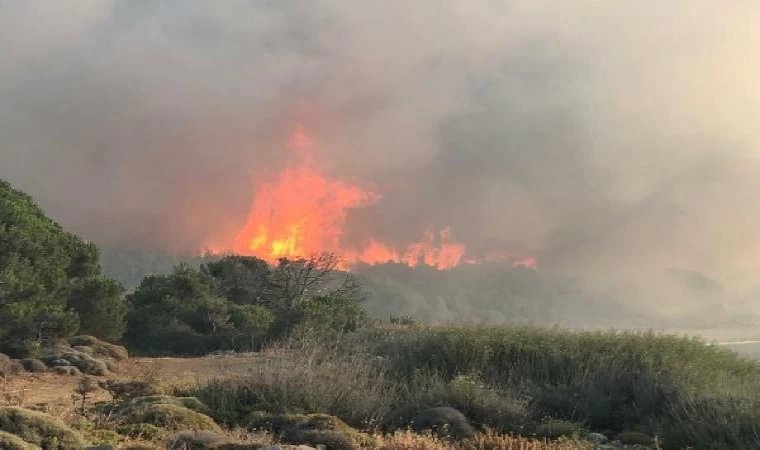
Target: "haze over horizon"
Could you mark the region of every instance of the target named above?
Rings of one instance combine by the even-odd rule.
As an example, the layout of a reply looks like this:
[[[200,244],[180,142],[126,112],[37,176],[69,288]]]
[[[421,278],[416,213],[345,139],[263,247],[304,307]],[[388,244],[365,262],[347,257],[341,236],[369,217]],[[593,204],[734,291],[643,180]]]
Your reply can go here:
[[[82,0],[75,2],[0,2],[0,177],[27,191],[66,228],[108,247],[190,252],[221,236],[234,236],[247,222],[257,183],[295,164],[284,143],[296,125],[304,123],[315,137],[314,164],[328,177],[382,196],[377,202],[348,209],[341,239],[352,246],[369,236],[403,247],[418,241],[427,228],[453,230],[457,239],[478,255],[495,248],[537,258],[541,270],[593,279],[620,278],[646,284],[650,272],[673,268],[694,270],[742,292],[760,283],[760,134],[756,122],[760,108],[760,62],[760,4],[750,1],[591,2],[571,5],[553,1],[400,2],[298,1],[153,2],[104,0]]]

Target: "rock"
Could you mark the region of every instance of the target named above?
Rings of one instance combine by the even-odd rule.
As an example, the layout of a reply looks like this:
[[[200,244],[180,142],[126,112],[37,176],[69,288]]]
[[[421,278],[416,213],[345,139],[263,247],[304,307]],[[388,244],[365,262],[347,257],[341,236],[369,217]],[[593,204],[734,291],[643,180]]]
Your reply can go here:
[[[586,437],[587,441],[593,444],[602,444],[608,441],[607,437],[600,433],[589,433]]]

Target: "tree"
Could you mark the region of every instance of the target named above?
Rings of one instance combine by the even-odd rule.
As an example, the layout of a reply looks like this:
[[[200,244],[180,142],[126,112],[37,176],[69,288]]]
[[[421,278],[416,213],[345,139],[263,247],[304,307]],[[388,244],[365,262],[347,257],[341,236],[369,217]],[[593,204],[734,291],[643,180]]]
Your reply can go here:
[[[204,271],[197,270],[184,263],[175,268],[172,274],[145,277],[134,293],[128,297],[129,304],[127,342],[131,348],[143,353],[176,354],[202,354],[212,350],[228,349],[253,348],[267,335],[275,318],[274,313],[261,305],[237,304],[214,292],[214,278]]]
[[[214,295],[222,296],[237,304],[246,305],[258,304],[262,301],[261,296],[265,288],[269,284],[271,272],[269,264],[265,261],[258,258],[245,256],[227,256],[220,260],[201,265],[201,272],[209,278]]]
[[[301,258],[293,260],[282,258],[273,273],[269,284],[263,294],[266,300],[277,309],[291,311],[313,298],[328,296],[349,298],[356,301],[364,300],[364,293],[361,285],[351,273],[339,271],[340,258],[330,253],[324,253],[306,258]]]
[[[128,307],[126,341],[130,347],[143,352],[173,352],[174,344],[180,341],[183,348],[187,348],[187,344],[191,342],[202,347],[202,336],[213,327],[209,322],[208,302],[212,301],[212,293],[207,279],[197,270],[186,264],[179,264],[170,275],[154,275],[146,277],[131,295],[127,297]],[[195,348],[189,353],[202,353],[205,348]]]
[[[26,194],[12,188],[7,182],[0,180],[0,348],[16,351],[27,346],[28,341],[38,343],[77,332],[80,322],[93,323],[99,319],[88,315],[110,307],[95,307],[91,301],[88,308],[76,310],[85,303],[71,301],[76,290],[91,280],[100,278],[99,252],[95,245],[67,232],[58,224],[46,216],[43,210]],[[117,328],[124,326],[118,323],[118,314],[111,324]]]
[[[240,339],[239,347],[245,348],[247,350],[253,350],[257,349],[263,339],[267,336],[275,322],[276,318],[274,313],[270,310],[260,305],[235,305],[231,310],[231,321],[236,332],[235,336]]]
[[[368,316],[359,303],[354,300],[340,297],[330,296],[325,297],[317,297],[308,302],[301,305],[298,311],[298,325],[319,332],[334,332],[343,333],[355,331],[366,324],[368,320]]]
[[[117,341],[121,339],[126,329],[126,304],[123,297],[124,289],[122,285],[114,280],[102,277],[96,277],[83,280],[78,282],[73,286],[69,301],[69,307],[78,313],[80,318],[80,333],[94,336],[104,340]]]

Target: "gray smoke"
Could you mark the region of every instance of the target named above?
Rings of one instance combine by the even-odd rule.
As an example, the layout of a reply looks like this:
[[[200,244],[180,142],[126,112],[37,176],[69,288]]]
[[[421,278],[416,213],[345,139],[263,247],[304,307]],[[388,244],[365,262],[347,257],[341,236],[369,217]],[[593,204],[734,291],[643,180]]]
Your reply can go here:
[[[0,1],[0,176],[28,191],[64,225],[105,245],[194,251],[209,238],[234,231],[243,223],[252,195],[251,175],[277,171],[289,158],[282,143],[296,121],[305,120],[319,139],[318,156],[330,174],[383,193],[382,202],[351,213],[345,239],[353,240],[369,231],[395,243],[417,239],[427,226],[448,226],[475,252],[498,248],[535,255],[543,268],[564,273],[627,275],[648,268],[680,268],[700,271],[724,283],[750,284],[760,265],[760,134],[758,130],[760,62],[760,4],[755,1],[647,0],[634,2],[488,1],[219,1],[215,2],[83,0],[74,2]]]

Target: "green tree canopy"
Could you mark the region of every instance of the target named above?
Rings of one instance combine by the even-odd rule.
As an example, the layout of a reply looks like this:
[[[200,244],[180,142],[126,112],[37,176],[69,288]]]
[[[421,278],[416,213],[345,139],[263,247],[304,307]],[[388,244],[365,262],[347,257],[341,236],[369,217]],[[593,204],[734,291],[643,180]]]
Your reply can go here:
[[[122,289],[118,283],[102,278],[97,247],[66,231],[46,215],[30,196],[13,188],[9,183],[0,179],[0,345],[5,349],[18,347],[31,340],[37,341],[69,335],[78,331],[83,322],[87,331],[97,336],[114,340],[119,338],[124,326],[123,311]],[[103,284],[99,298],[83,298],[83,289],[93,289],[96,283]],[[103,310],[113,310],[104,315]],[[100,299],[104,304],[97,304]],[[92,326],[97,321],[98,327]]]

